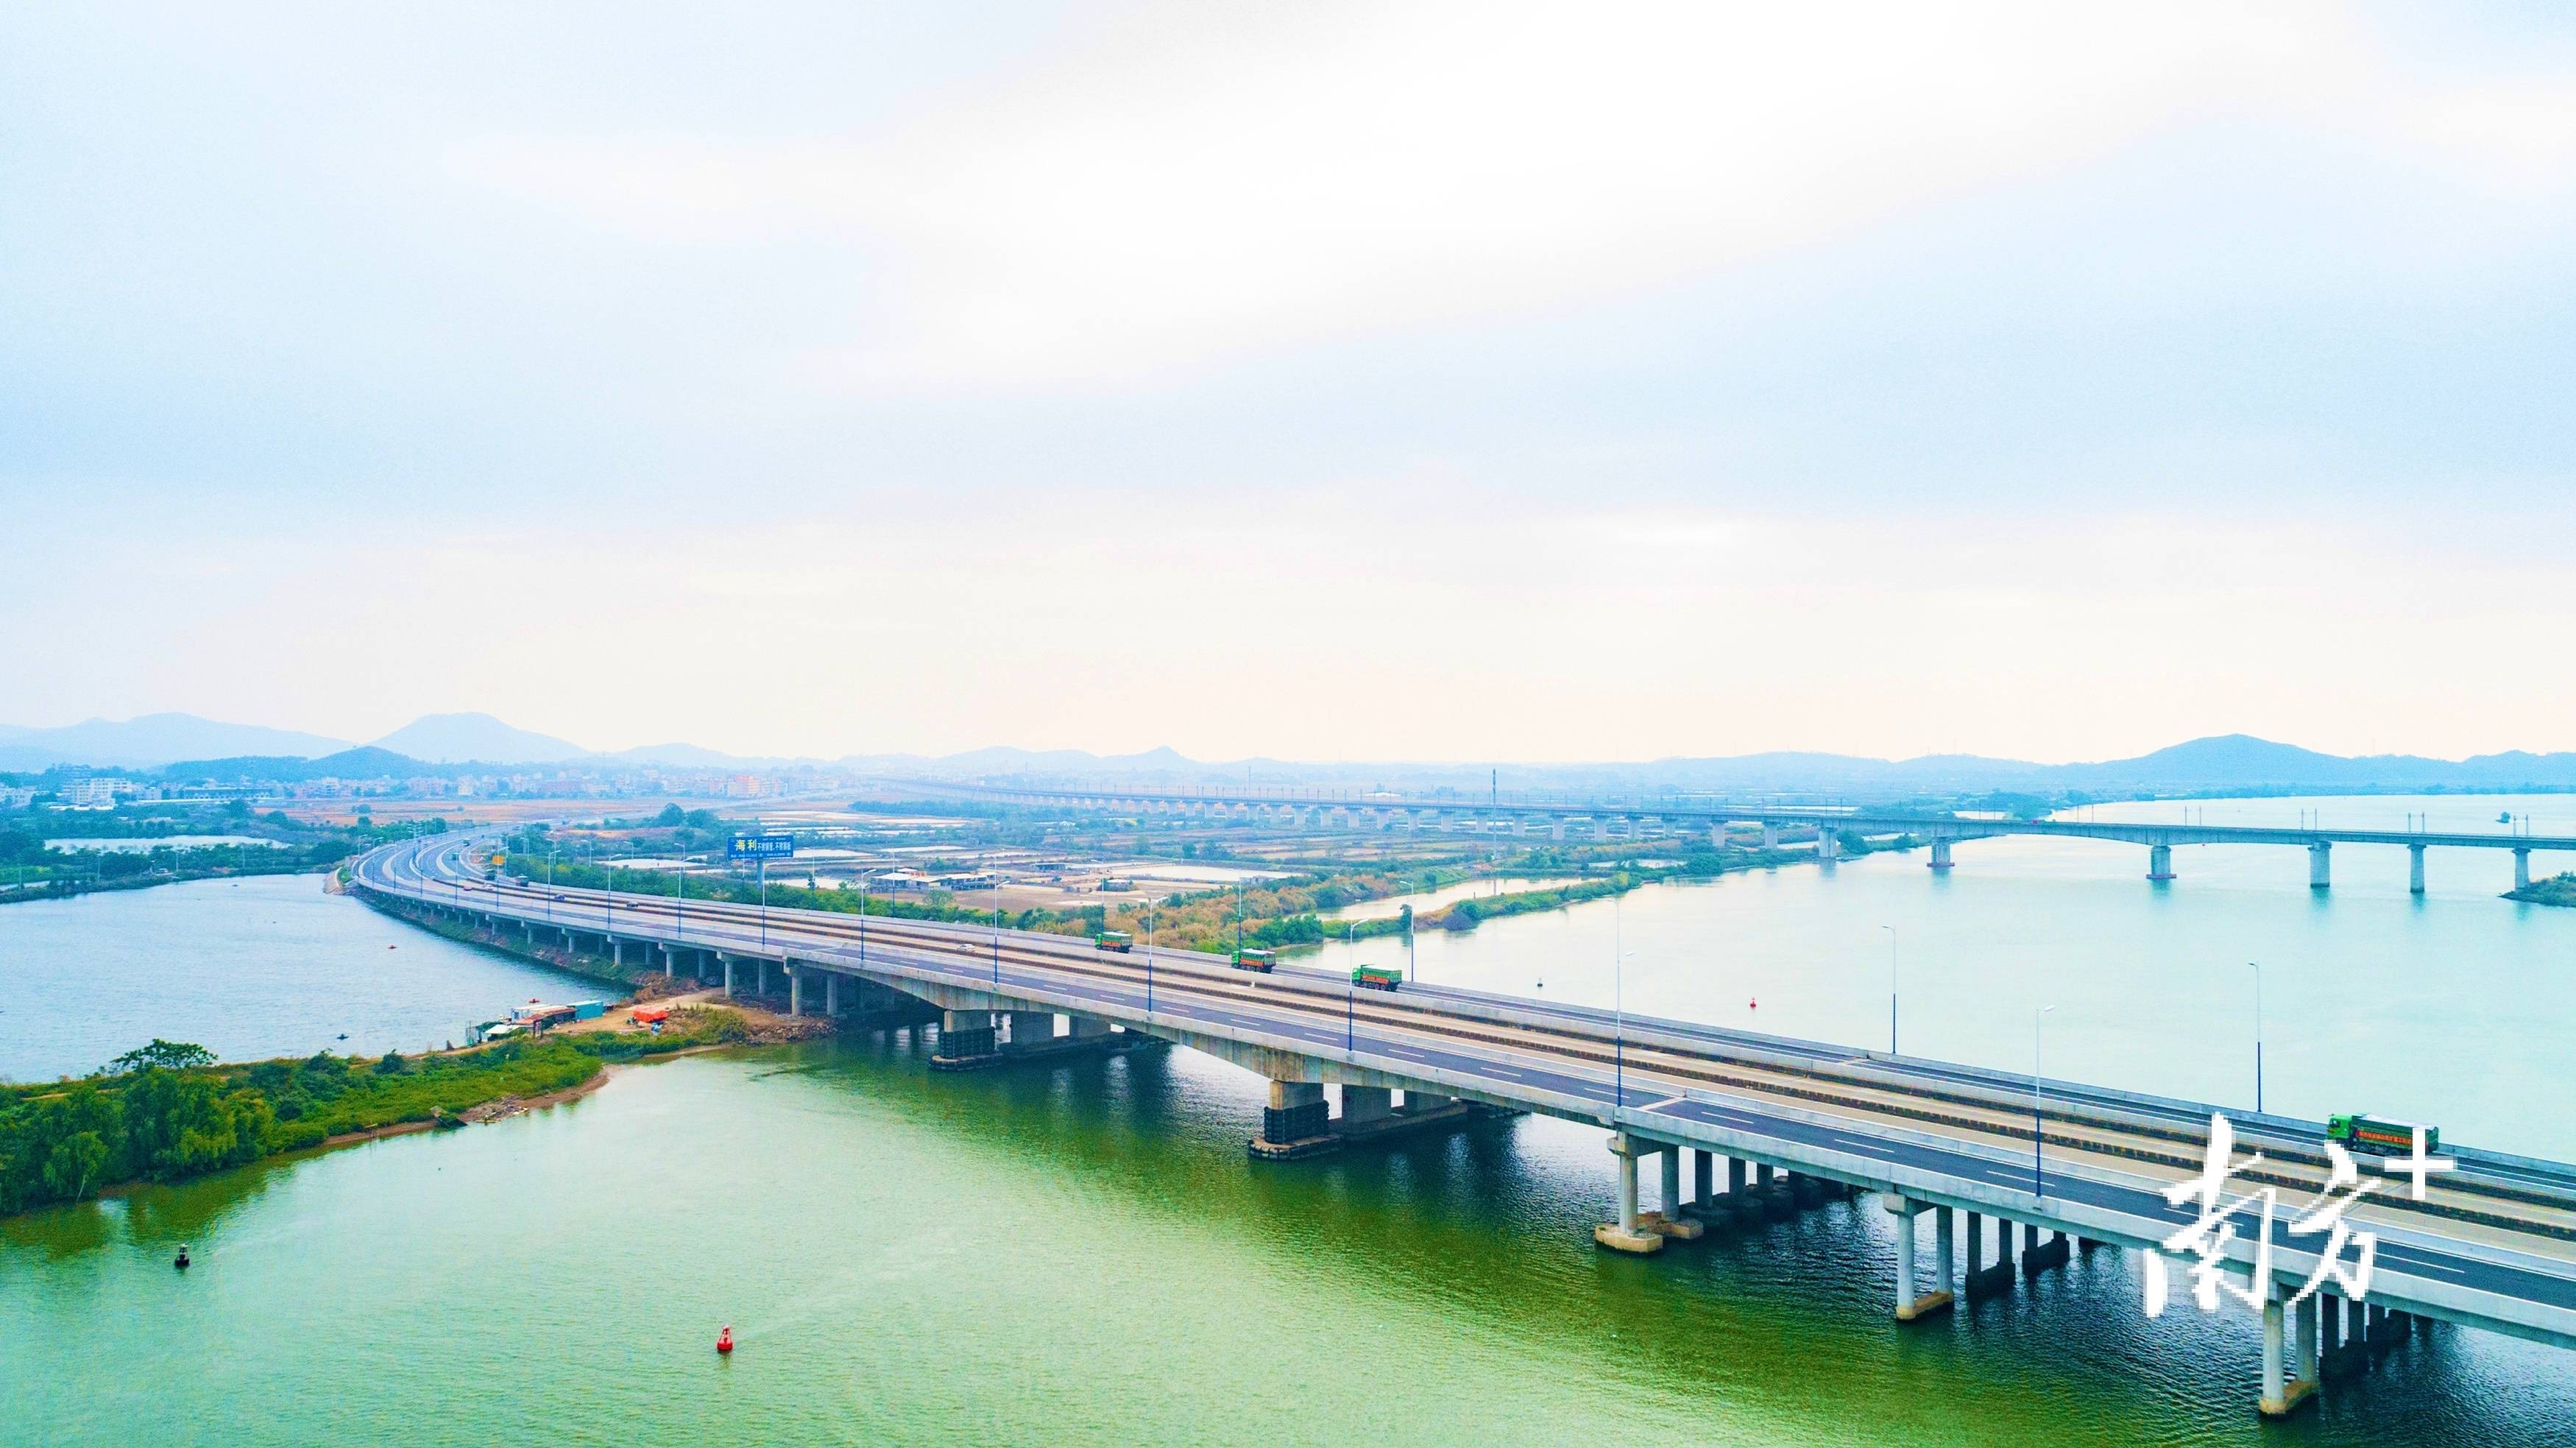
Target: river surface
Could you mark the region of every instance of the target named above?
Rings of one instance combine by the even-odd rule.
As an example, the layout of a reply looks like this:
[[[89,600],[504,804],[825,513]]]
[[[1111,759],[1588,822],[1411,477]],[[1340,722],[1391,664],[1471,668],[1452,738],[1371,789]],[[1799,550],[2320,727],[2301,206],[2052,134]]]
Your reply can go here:
[[[2257,1335],[2248,1316],[2142,1318],[2130,1265],[2112,1251],[1947,1320],[1901,1331],[1888,1314],[1893,1252],[1883,1213],[1862,1203],[1644,1261],[1600,1253],[1587,1239],[1610,1176],[1600,1131],[1540,1119],[1338,1160],[1256,1170],[1243,1157],[1261,1100],[1242,1073],[1182,1051],[1022,1074],[932,1075],[908,1045],[879,1040],[635,1067],[577,1103],[457,1134],[416,1135],[0,1224],[0,1441],[11,1445],[250,1444],[1355,1444],[1561,1445],[1567,1441],[1743,1445],[2564,1444],[2576,1441],[2576,1375],[2558,1352],[2449,1328],[2409,1345],[2284,1433],[2254,1421]],[[729,1322],[740,1346],[729,1362],[709,1350]],[[182,1240],[196,1256],[184,1277],[166,1264]]]
[[[2256,969],[2263,989],[2264,1106],[2311,1119],[2358,1109],[2441,1126],[2446,1141],[2576,1161],[2567,1061],[2576,1023],[2576,910],[2510,902],[2511,852],[2499,849],[2431,850],[2426,897],[2409,895],[2404,847],[2337,846],[2331,890],[2311,891],[2305,849],[2276,846],[2177,847],[2174,882],[2150,884],[2142,845],[2007,836],[1957,845],[1954,871],[1931,873],[1925,850],[1739,874],[1487,923],[1470,933],[1417,932],[1412,968],[1426,981],[1527,994],[1886,1050],[1894,976],[1898,1044],[1906,1053],[2029,1072],[2037,1049],[2043,1074],[2227,1105],[2254,1104]],[[2408,813],[2433,811],[2433,828],[2494,829],[2498,812],[2533,808],[2544,831],[2553,808],[2576,826],[2576,800],[2457,797],[2195,801],[2210,823],[2294,823],[2305,808],[2334,826],[2403,828]],[[1328,943],[1314,960],[1329,969],[1406,963],[1402,940]],[[2180,803],[2117,806],[2137,818],[2181,822]],[[2533,873],[2576,866],[2576,857],[2538,856]]]
[[[0,1445],[407,1443],[1713,1444],[2576,1444],[2576,1356],[2437,1326],[2288,1426],[2255,1422],[2256,1325],[2242,1312],[2143,1319],[2131,1261],[2101,1251],[2023,1291],[1905,1330],[1889,1319],[1893,1248],[1884,1213],[1854,1205],[1636,1261],[1590,1246],[1613,1178],[1600,1130],[1534,1118],[1344,1159],[1253,1168],[1242,1155],[1262,1103],[1253,1077],[1183,1050],[1027,1072],[934,1076],[907,1035],[628,1068],[582,1101],[457,1134],[415,1135],[0,1223]],[[2406,896],[2403,851],[2338,850],[2336,889],[2312,899],[2300,850],[2177,851],[2180,882],[2149,886],[2141,848],[2004,840],[1961,846],[1952,876],[1932,877],[1920,853],[1780,869],[1422,939],[1424,975],[1608,1000],[1616,929],[1627,1006],[1883,1045],[1888,932],[1897,925],[1906,1048],[2026,1067],[2033,1004],[2047,1001],[2053,1072],[2223,1098],[2250,1095],[2250,956],[2265,960],[2270,1106],[2313,1112],[2358,1091],[2478,1141],[2567,1156],[2564,974],[2576,958],[2576,913],[2502,903],[2479,858],[2437,852],[2430,899]],[[170,909],[152,951],[132,944],[136,915],[101,912],[50,935],[46,958],[118,971],[131,1034],[223,1036],[228,992],[191,987],[155,1013],[154,982],[200,976],[141,964],[238,934],[237,904],[196,885],[62,902]],[[375,957],[336,947],[342,932],[382,931],[417,975],[502,965],[290,880],[266,880],[337,922],[235,957],[233,973],[295,972],[306,1009]],[[44,1035],[75,1028],[88,994],[49,997]],[[708,1349],[728,1321],[742,1347],[728,1362]],[[166,1264],[181,1240],[197,1259],[184,1277]],[[1401,944],[1375,941],[1360,956],[1393,964]]]
[[[289,1055],[409,1052],[465,1039],[467,1023],[491,1019],[533,996],[553,1000],[596,997],[602,986],[423,932],[344,897],[325,894],[320,874],[208,880],[0,905],[0,1079],[27,1081],[82,1074],[156,1037],[193,1041],[232,1061]]]

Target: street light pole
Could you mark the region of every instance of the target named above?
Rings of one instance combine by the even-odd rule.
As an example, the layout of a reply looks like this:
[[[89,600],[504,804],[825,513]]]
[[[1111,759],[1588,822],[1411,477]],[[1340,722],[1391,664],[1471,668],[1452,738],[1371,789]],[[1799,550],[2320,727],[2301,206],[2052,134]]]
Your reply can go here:
[[[2258,1116],[2264,1112],[2263,1071],[2262,988],[2262,972],[2259,962],[2249,962],[2255,977],[2255,1064],[2256,1110]]]
[[[1898,1055],[1898,950],[1896,934],[1892,925],[1882,925],[1883,930],[1887,932],[1890,948],[1890,1057]]]
[[[2046,1014],[2053,1012],[2054,1006],[2041,1006],[2034,1012],[2034,1062],[2033,1085],[2034,1137],[2034,1195],[2041,1198],[2045,1197],[2043,1160],[2044,1134],[2044,1120],[2042,1112],[2040,1061],[2041,1057],[2041,1025]]]
[[[1145,966],[1146,974],[1146,1011],[1149,1017],[1153,1012],[1153,998],[1154,986],[1153,973],[1155,942],[1155,916],[1154,903],[1149,895],[1146,910],[1148,929],[1148,943]]]
[[[1355,991],[1358,967],[1353,963],[1350,977],[1346,987],[1346,1056],[1355,1056]],[[1355,961],[1355,931],[1357,922],[1355,918],[1346,924],[1346,953]]]
[[[1614,1086],[1613,1108],[1614,1115],[1624,1107],[1624,962],[1628,954],[1624,950],[1622,897],[1614,895]]]

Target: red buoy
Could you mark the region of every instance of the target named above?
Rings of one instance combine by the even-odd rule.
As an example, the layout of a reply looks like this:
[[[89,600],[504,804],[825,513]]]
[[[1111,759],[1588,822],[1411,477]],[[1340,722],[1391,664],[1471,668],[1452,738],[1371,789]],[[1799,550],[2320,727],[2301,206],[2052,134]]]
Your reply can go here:
[[[734,1345],[729,1323],[721,1328],[716,1344],[716,1349],[719,1354],[729,1354],[733,1349]]]

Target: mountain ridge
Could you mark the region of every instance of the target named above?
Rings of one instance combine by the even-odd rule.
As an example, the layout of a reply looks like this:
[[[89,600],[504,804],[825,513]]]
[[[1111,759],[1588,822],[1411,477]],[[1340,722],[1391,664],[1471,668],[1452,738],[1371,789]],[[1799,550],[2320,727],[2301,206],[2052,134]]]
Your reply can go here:
[[[1227,761],[1196,760],[1167,745],[1124,754],[995,745],[938,756],[913,753],[849,754],[833,760],[735,755],[679,741],[602,753],[514,726],[483,712],[428,714],[362,747],[323,736],[168,713],[50,728],[0,725],[0,769],[36,771],[58,764],[199,771],[196,777],[239,777],[265,769],[272,778],[404,776],[472,766],[480,771],[540,765],[738,770],[820,767],[903,778],[976,777],[1073,785],[1114,779],[1132,785],[1374,786],[1392,783],[1470,797],[1489,789],[1902,797],[2000,792],[2091,793],[2257,790],[2439,790],[2576,789],[2576,752],[2502,751],[2455,761],[2408,754],[2338,756],[2241,733],[2202,736],[2127,759],[2049,764],[1956,753],[1895,760],[1806,750],[1555,764],[1394,761],[1302,762],[1259,756]],[[178,750],[200,739],[231,747]]]

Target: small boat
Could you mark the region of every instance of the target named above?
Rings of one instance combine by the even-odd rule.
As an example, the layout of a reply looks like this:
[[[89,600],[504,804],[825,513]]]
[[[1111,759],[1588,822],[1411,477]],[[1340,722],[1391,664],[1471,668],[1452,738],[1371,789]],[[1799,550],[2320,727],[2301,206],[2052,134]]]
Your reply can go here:
[[[2510,824],[2514,818],[2508,810],[2507,812],[2500,812],[2496,822],[2500,824]]]
[[[173,1264],[176,1269],[184,1271],[190,1266],[191,1259],[188,1247],[184,1242],[179,1248]]]

